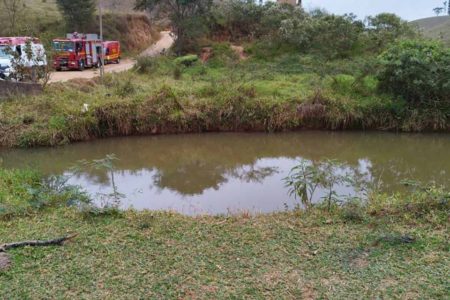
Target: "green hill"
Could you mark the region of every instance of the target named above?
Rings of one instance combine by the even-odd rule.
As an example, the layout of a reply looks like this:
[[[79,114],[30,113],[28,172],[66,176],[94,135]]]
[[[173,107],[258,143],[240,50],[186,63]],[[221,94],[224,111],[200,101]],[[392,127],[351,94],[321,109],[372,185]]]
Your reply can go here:
[[[416,25],[425,36],[430,38],[442,40],[446,45],[450,46],[450,16],[437,16],[439,17],[434,17],[422,19],[411,22],[415,27]]]

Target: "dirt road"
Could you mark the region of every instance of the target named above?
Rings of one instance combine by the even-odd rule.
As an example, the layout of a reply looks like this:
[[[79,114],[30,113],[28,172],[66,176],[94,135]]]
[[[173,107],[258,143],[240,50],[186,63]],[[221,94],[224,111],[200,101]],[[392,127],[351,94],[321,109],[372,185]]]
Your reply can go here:
[[[169,31],[163,31],[162,33],[161,31],[161,36],[160,40],[149,48],[145,50],[145,51],[141,53],[141,56],[158,56],[161,52],[161,51],[169,49],[173,44],[174,43],[174,39],[171,35]]]
[[[83,79],[88,79],[98,77],[100,73],[99,69],[87,69],[82,72],[78,71],[67,71],[55,72],[51,74],[50,83],[61,82],[65,82],[74,79],[82,78]],[[172,46],[174,40],[169,31],[161,32],[161,36],[160,40],[150,47],[143,52],[140,56],[158,56],[163,50],[168,49]],[[135,60],[131,59],[124,59],[118,64],[111,64],[105,66],[105,73],[113,73],[122,72],[130,69],[135,65]]]

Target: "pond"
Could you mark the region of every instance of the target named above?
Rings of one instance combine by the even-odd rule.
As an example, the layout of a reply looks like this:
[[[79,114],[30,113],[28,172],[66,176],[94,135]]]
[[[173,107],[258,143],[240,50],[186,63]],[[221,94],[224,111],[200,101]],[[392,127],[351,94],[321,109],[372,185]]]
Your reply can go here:
[[[344,164],[346,170],[369,181],[380,182],[382,191],[395,191],[401,188],[401,180],[409,179],[427,182],[433,181],[450,187],[450,134],[402,134],[371,132],[340,132],[304,131],[292,133],[271,134],[255,133],[228,133],[115,138],[76,144],[55,148],[0,150],[1,165],[6,168],[16,168],[31,167],[39,170],[46,175],[69,175],[71,169],[78,161],[100,159],[113,152],[116,156],[114,176],[118,191],[125,196],[120,205],[124,208],[159,210],[173,210],[187,215],[236,213],[244,211],[254,213],[280,211],[297,207],[299,201],[288,194],[288,190],[283,180],[294,166],[302,159],[312,162],[319,162],[327,158],[337,160]],[[94,196],[111,192],[111,178],[107,170],[98,170],[83,167],[80,172],[70,178],[69,183],[79,185]],[[340,195],[355,194],[354,187],[342,184],[336,188]],[[319,201],[325,192],[318,190],[312,201]]]

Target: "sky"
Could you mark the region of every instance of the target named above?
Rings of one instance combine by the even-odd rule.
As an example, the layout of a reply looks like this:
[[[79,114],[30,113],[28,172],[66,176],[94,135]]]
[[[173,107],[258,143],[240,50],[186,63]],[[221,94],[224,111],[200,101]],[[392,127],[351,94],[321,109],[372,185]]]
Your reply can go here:
[[[364,19],[367,15],[375,15],[382,12],[387,12],[394,13],[406,20],[410,21],[423,18],[435,16],[433,8],[443,5],[444,0],[303,0],[304,8],[308,10],[315,8],[325,8],[328,12],[338,14],[343,14],[351,12],[355,13],[360,19]]]

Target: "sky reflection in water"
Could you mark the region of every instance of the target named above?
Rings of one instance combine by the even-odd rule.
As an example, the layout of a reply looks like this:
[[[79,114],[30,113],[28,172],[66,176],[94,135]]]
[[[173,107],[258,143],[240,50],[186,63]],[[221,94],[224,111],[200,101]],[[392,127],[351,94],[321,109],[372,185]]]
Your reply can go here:
[[[77,144],[53,149],[14,150],[0,151],[0,156],[5,167],[19,167],[32,166],[47,174],[67,174],[68,170],[81,159],[99,159],[110,153],[115,153],[120,160],[116,162],[117,169],[115,174],[118,191],[126,195],[121,205],[126,208],[178,211],[188,215],[205,214],[223,214],[242,211],[259,212],[273,212],[295,207],[299,202],[288,196],[288,190],[284,185],[283,179],[301,158],[316,162],[327,158],[336,159],[344,163],[349,170],[367,174],[367,178],[381,178],[385,191],[397,189],[401,179],[409,178],[424,181],[434,180],[449,187],[450,158],[450,135],[420,135],[380,133],[360,133],[301,132],[282,134],[215,134],[117,138]],[[110,181],[107,172],[95,170],[86,170],[71,179],[70,183],[80,185],[92,194],[111,192]],[[348,195],[354,192],[351,187],[340,186],[337,193]],[[319,191],[314,198],[316,202],[324,195]]]

